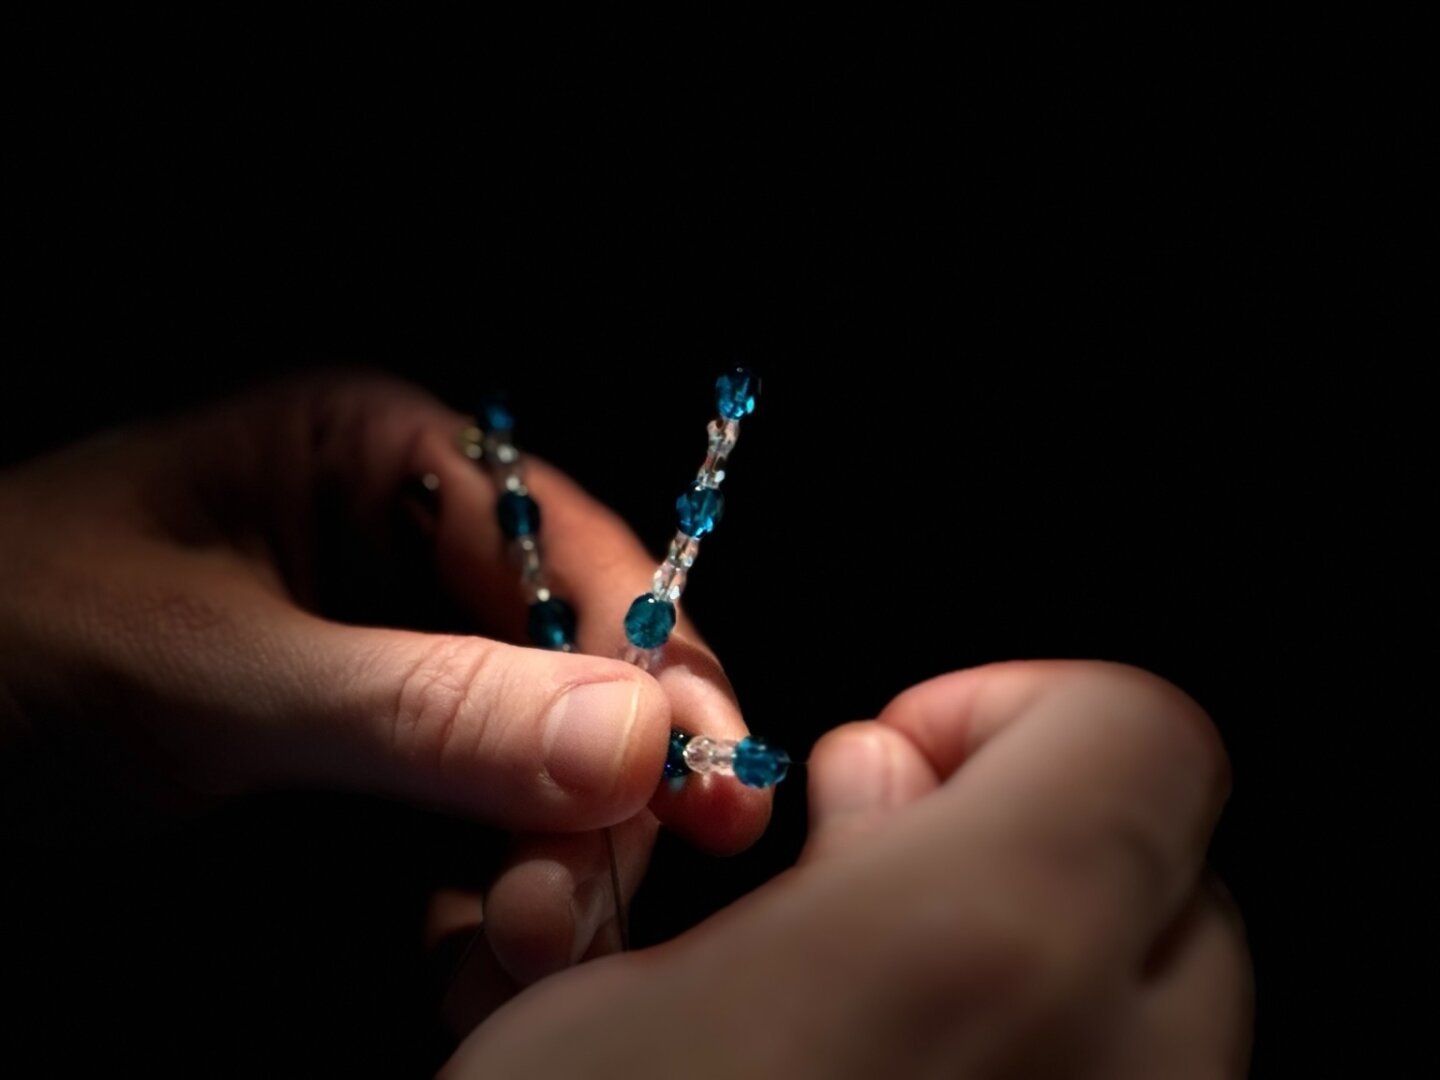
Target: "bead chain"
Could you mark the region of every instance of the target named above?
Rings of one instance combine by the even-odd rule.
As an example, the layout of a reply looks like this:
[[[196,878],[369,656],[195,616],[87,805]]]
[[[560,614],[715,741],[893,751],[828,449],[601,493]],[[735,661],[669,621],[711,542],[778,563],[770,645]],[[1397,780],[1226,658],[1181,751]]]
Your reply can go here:
[[[460,444],[463,454],[486,467],[500,491],[496,506],[496,518],[507,541],[510,557],[520,568],[521,586],[529,607],[527,625],[530,640],[539,647],[566,652],[574,651],[577,621],[572,607],[552,592],[545,572],[539,534],[541,521],[540,508],[526,486],[523,461],[513,441],[514,418],[503,399],[495,398],[484,403],[480,411],[485,428],[470,423],[461,431]]]
[[[699,553],[702,538],[712,532],[724,513],[724,497],[720,489],[724,480],[726,464],[738,441],[741,420],[754,412],[760,382],[749,370],[738,368],[721,375],[716,384],[716,402],[720,416],[708,423],[708,451],[694,481],[675,501],[679,527],[662,562],[653,577],[651,591],[634,599],[623,621],[628,644],[623,658],[645,670],[653,666],[676,624],[676,608]],[[745,785],[760,788],[770,787],[783,780],[791,762],[785,752],[751,736],[742,740],[718,739],[672,730],[663,775],[677,784],[689,773],[735,776]]]
[[[693,484],[676,499],[679,528],[652,580],[652,590],[634,599],[623,621],[628,644],[622,658],[645,671],[655,666],[677,620],[676,607],[699,552],[701,538],[711,533],[723,514],[724,500],[720,487],[725,477],[725,465],[738,440],[741,419],[754,412],[760,381],[748,370],[739,367],[720,376],[715,385],[719,417],[708,424],[709,443],[706,456]],[[569,603],[553,594],[545,574],[540,539],[540,509],[525,483],[523,460],[513,441],[514,416],[500,398],[484,403],[480,420],[464,427],[458,440],[464,455],[487,468],[501,491],[495,512],[513,558],[520,565],[522,587],[529,605],[528,630],[532,641],[540,647],[569,652],[575,648],[576,616]],[[752,736],[742,740],[716,739],[672,730],[663,775],[677,784],[689,773],[733,776],[751,787],[768,788],[783,780],[790,764],[787,754]]]

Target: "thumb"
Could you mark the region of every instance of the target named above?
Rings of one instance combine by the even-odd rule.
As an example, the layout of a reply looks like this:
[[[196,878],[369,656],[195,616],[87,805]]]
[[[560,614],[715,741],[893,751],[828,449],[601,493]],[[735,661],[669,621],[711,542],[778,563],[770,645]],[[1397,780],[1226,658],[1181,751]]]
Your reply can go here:
[[[899,810],[937,788],[938,778],[913,743],[899,731],[872,721],[847,724],[826,734],[815,746],[808,760],[810,832],[802,857],[807,862],[843,850],[874,831]]]
[[[289,678],[281,678],[281,708],[262,770],[277,780],[365,789],[463,813],[498,827],[541,831],[593,829],[627,819],[646,805],[661,777],[670,723],[668,700],[653,678],[620,661],[516,647],[483,638],[351,627],[303,616],[286,652]]]

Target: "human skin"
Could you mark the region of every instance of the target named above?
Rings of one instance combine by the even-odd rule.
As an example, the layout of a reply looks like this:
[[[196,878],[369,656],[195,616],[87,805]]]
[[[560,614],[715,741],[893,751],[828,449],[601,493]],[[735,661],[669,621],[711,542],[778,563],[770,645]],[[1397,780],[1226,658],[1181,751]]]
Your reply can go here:
[[[901,694],[876,720],[839,728],[819,742],[809,765],[812,834],[798,866],[684,935],[657,948],[598,960],[548,979],[515,998],[476,1029],[442,1073],[447,1078],[512,1075],[846,1077],[897,1076],[1174,1078],[1243,1077],[1248,1062],[1252,1009],[1250,966],[1239,921],[1224,894],[1204,873],[1206,846],[1229,787],[1225,756],[1205,713],[1174,687],[1137,669],[1097,663],[1015,663],[946,675]]]
[[[515,834],[511,855],[489,891],[484,945],[513,984],[524,984],[614,944],[614,913],[599,828],[615,826],[623,879],[632,891],[642,876],[659,822],[716,853],[739,850],[764,831],[770,795],[735,785],[656,792],[670,727],[740,739],[747,732],[719,665],[683,619],[657,678],[618,661],[624,607],[648,587],[654,561],[620,521],[556,470],[532,459],[527,479],[542,509],[547,569],[579,614],[577,655],[522,648],[525,605],[494,516],[495,487],[454,445],[465,419],[411,385],[377,376],[322,375],[275,384],[190,413],[97,437],[0,474],[0,764],[25,759],[0,794],[4,825],[33,832],[112,827],[125,806],[161,814],[268,787],[325,787],[364,790],[455,813]],[[438,634],[388,628],[428,591],[455,608],[469,633]],[[439,477],[438,504],[420,505],[404,494],[427,472]]]
[[[0,759],[26,758],[30,784],[0,791],[5,827],[43,830],[93,807],[95,828],[110,827],[121,803],[163,813],[272,786],[366,789],[513,831],[513,852],[483,899],[484,930],[447,1003],[456,1030],[473,1029],[446,1072],[607,1074],[967,1075],[1228,1076],[1243,1073],[1250,1023],[1248,964],[1236,918],[1204,874],[1204,851],[1229,782],[1224,752],[1207,717],[1174,687],[1131,669],[1091,664],[1014,664],[945,676],[904,693],[874,721],[840,728],[818,744],[809,764],[813,831],[800,866],[666,946],[611,958],[614,914],[598,828],[613,825],[627,892],[640,882],[659,821],[717,853],[743,848],[763,830],[769,795],[713,778],[655,791],[669,727],[739,738],[746,732],[718,664],[684,621],[656,678],[616,661],[624,606],[647,587],[654,561],[616,518],[543,462],[530,463],[550,572],[578,610],[581,656],[519,648],[525,610],[494,519],[494,487],[453,445],[462,418],[409,385],[383,379],[324,376],[271,386],[197,412],[99,437],[0,475]],[[392,629],[427,588],[485,636]],[[436,902],[434,933],[477,922],[480,902],[458,895]],[[423,473],[439,476],[438,505],[417,505],[404,494]],[[433,557],[433,580],[415,572],[418,549]]]

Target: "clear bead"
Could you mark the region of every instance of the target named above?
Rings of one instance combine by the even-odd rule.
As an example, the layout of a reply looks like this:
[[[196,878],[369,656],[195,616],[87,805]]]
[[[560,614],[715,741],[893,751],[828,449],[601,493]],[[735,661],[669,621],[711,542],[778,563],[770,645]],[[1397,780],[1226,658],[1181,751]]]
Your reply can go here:
[[[712,419],[707,426],[710,450],[725,457],[731,453],[738,439],[739,429],[739,422],[735,420],[722,421],[718,419]]]
[[[657,649],[644,649],[628,643],[622,652],[621,659],[643,671],[650,671],[657,661],[661,650]]]
[[[495,460],[502,465],[511,465],[519,460],[519,453],[516,447],[508,441],[501,441],[497,440],[493,442],[492,451]]]
[[[707,457],[706,461],[697,473],[696,482],[701,485],[708,488],[718,488],[724,480],[726,474],[723,468],[718,468],[717,464]]]
[[[678,601],[685,587],[688,572],[683,568],[667,560],[659,566],[653,577],[652,590],[655,595],[668,600],[672,603]]]
[[[692,567],[700,549],[700,540],[678,531],[675,538],[671,541],[667,555],[667,562],[688,570]]]
[[[511,468],[504,471],[502,482],[505,490],[521,494],[529,494],[528,489],[524,482],[523,476],[518,468]]]
[[[458,438],[458,443],[464,455],[473,461],[479,461],[484,455],[483,447],[484,436],[479,427],[469,423],[461,432]]]
[[[709,442],[706,458],[697,475],[697,482],[706,487],[714,488],[719,486],[725,478],[725,464],[737,441],[739,425],[737,421],[727,421],[711,420],[708,426]]]
[[[687,766],[695,773],[704,774],[713,772],[722,775],[730,775],[733,771],[733,761],[735,745],[734,740],[717,740],[704,736],[690,738],[685,748],[684,756]]]
[[[542,575],[543,560],[537,537],[532,534],[519,537],[512,541],[510,545],[511,556],[519,567],[522,583],[529,587],[539,582]]]
[[[684,753],[685,762],[693,772],[702,774],[710,772],[712,768],[710,754],[715,745],[715,740],[704,736],[692,737],[687,744]]]

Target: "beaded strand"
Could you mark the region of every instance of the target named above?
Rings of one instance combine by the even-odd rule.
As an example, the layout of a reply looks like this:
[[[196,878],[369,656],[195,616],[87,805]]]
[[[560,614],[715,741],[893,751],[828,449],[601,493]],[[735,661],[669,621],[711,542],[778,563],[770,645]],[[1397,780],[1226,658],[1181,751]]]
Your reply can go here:
[[[670,543],[667,555],[653,576],[651,590],[634,599],[623,621],[628,644],[623,658],[646,671],[655,664],[677,621],[677,606],[698,556],[702,538],[714,531],[724,512],[724,497],[720,489],[726,475],[725,466],[738,441],[741,420],[755,411],[760,381],[748,369],[736,368],[720,376],[716,384],[717,418],[708,422],[708,450],[694,482],[676,499],[678,530]],[[791,763],[787,753],[753,736],[740,740],[718,739],[672,730],[663,775],[673,783],[681,783],[689,773],[733,776],[748,787],[770,788],[784,779]]]
[[[719,417],[708,422],[708,451],[694,481],[676,500],[678,528],[666,556],[653,576],[651,590],[634,599],[623,621],[627,642],[622,658],[645,671],[655,667],[677,621],[677,606],[699,552],[701,539],[712,532],[723,515],[725,466],[738,440],[741,419],[754,412],[760,382],[748,369],[738,368],[721,375],[715,384]],[[525,481],[523,460],[513,441],[514,417],[502,398],[485,401],[479,419],[467,425],[458,436],[462,454],[488,470],[500,491],[496,506],[497,521],[507,540],[510,556],[520,567],[521,585],[529,607],[528,632],[534,645],[564,652],[574,651],[577,621],[572,606],[553,593],[545,572],[540,538],[541,512]],[[716,739],[672,729],[663,775],[673,783],[681,783],[690,773],[733,776],[747,786],[766,788],[783,781],[791,761],[785,753],[752,736],[742,740]]]
[[[480,410],[484,428],[473,422],[461,430],[460,445],[464,455],[486,467],[500,491],[496,506],[496,517],[508,544],[510,558],[519,566],[522,590],[528,605],[527,630],[532,643],[542,648],[566,652],[574,651],[577,621],[571,604],[553,594],[544,569],[540,535],[541,512],[525,481],[523,460],[513,441],[514,417],[503,399],[496,397],[485,402]]]

